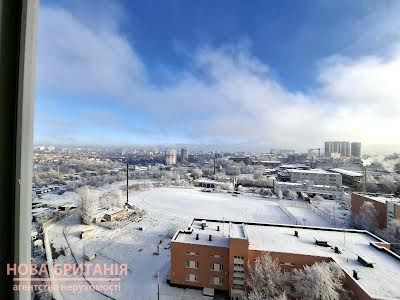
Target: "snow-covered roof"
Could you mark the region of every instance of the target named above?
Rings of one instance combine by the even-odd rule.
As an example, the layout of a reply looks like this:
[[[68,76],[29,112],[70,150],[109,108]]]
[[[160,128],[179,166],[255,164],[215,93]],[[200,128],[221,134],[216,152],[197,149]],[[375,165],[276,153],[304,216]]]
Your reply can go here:
[[[343,175],[354,177],[360,177],[364,175],[362,173],[349,170],[338,168],[334,168],[329,170],[336,173],[339,173]]]
[[[352,277],[353,270],[357,271],[359,279],[355,282],[373,298],[400,298],[400,257],[379,244],[388,244],[386,242],[366,231],[349,229],[339,229],[319,227],[273,224],[249,223],[232,222],[220,220],[206,220],[208,226],[201,230],[201,219],[194,219],[191,225],[194,229],[190,235],[182,232],[177,233],[173,242],[178,242],[194,244],[224,247],[229,247],[229,238],[243,238],[249,240],[249,250],[255,250],[317,256],[330,258],[340,265],[343,270]],[[358,261],[358,256],[365,257],[374,262],[373,268],[366,267]],[[327,242],[330,247],[322,247],[315,244],[315,240],[322,240]],[[335,253],[334,247],[338,247],[342,253]],[[294,236],[294,230],[298,231],[299,238]],[[199,234],[199,240],[196,240],[196,234]],[[208,238],[211,233],[212,241]],[[221,228],[217,232],[217,226]]]
[[[393,195],[371,195],[363,193],[354,193],[369,199],[375,201],[383,203],[389,202],[393,202],[395,203],[400,202],[400,198],[392,196]]]
[[[291,173],[305,173],[322,174],[337,174],[335,173],[329,172],[325,170],[319,169],[300,170],[298,169],[289,169],[288,172]]]
[[[114,207],[107,209],[105,212],[104,211],[105,215],[112,215],[120,212],[124,210],[123,208]]]

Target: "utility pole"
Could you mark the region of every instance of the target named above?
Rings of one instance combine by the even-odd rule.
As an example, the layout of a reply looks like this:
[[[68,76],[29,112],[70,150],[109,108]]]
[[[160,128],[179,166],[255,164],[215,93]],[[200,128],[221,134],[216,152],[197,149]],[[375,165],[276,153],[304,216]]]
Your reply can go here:
[[[157,272],[157,292],[158,300],[160,300],[160,287],[159,276],[159,272]]]

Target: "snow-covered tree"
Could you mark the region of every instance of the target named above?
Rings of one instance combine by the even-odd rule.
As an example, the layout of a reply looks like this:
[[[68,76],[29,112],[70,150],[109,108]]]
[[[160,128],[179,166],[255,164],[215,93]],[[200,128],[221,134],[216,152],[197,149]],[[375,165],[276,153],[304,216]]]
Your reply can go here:
[[[227,191],[231,191],[234,190],[234,187],[232,183],[231,182],[227,182],[222,186],[222,190],[223,189]]]
[[[392,219],[392,220],[388,222],[387,227],[379,232],[378,233],[379,236],[383,238],[387,241],[391,243],[396,243],[396,244],[400,243],[400,220],[394,219]]]
[[[81,188],[78,193],[79,197],[78,199],[80,210],[81,219],[84,224],[90,224],[92,221],[94,213],[98,206],[98,199],[99,199],[97,191],[90,190],[86,185],[85,187]]]
[[[384,175],[386,176],[381,176],[378,180],[379,188],[380,186],[380,191],[386,193],[392,193],[396,192],[397,188],[397,183],[394,177],[389,175]]]
[[[313,202],[319,203],[325,199],[323,197],[319,195],[315,195],[312,199]]]
[[[253,176],[254,180],[259,180],[263,178],[264,178],[263,171],[259,170],[255,170]]]
[[[288,192],[288,199],[292,200],[296,200],[298,199],[298,195],[296,191],[290,190]]]
[[[241,185],[240,184],[237,188],[238,191],[240,192],[244,192],[245,190],[245,188]]]
[[[252,174],[254,171],[254,167],[250,165],[244,165],[243,167],[242,165],[240,169],[241,173],[242,174]]]
[[[277,195],[279,199],[283,199],[283,194],[281,189],[279,189],[277,193]]]
[[[372,202],[366,201],[361,206],[357,216],[356,215],[355,221],[356,225],[361,228],[369,231],[374,232],[377,226],[377,220],[376,216],[377,216],[376,210]]]
[[[293,271],[291,278],[294,290],[294,296],[296,299],[319,300],[340,300],[345,298],[346,291],[343,285],[345,274],[335,262],[320,262],[309,266],[305,266],[304,269],[297,269]]]
[[[191,172],[191,176],[193,177],[193,179],[197,180],[195,179],[199,179],[203,176],[203,172],[199,169],[195,168],[197,169],[193,169]]]
[[[283,274],[281,271],[280,265],[278,260],[273,258],[269,253],[265,253],[257,258],[254,264],[250,266],[250,269],[247,281],[247,284],[250,289],[250,291],[247,297],[248,300],[275,299],[281,296],[284,292],[284,279]]]

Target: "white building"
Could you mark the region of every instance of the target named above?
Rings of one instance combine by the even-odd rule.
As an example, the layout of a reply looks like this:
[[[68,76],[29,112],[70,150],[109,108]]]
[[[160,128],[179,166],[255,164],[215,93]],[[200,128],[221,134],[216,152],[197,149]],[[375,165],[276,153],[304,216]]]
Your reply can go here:
[[[176,163],[176,150],[174,149],[166,149],[165,152],[165,164],[168,165],[175,165]]]
[[[326,142],[325,143],[325,149],[324,154],[325,152],[325,157],[331,157],[331,154],[334,153],[338,153],[343,157],[350,157],[350,152],[351,154],[350,147],[350,142],[344,141],[328,141]]]
[[[290,190],[298,192],[302,192],[308,195],[319,195],[325,198],[341,199],[343,193],[343,189],[335,186],[316,185],[311,182],[296,183],[294,182],[284,182],[274,181],[273,190],[276,195],[280,189],[283,192]]]
[[[288,170],[290,177],[290,182],[302,183],[305,181],[310,181],[314,183],[312,184],[320,185],[340,187],[342,186],[342,178],[341,174],[330,172],[320,169],[301,170],[295,169]]]

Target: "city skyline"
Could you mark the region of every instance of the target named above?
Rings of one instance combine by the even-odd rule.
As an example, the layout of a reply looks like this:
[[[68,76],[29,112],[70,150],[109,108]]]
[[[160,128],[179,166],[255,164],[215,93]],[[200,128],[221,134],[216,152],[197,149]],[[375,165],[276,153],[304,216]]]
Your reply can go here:
[[[252,6],[222,2],[214,5],[186,3],[153,6],[139,2],[101,1],[94,12],[88,4],[66,1],[43,1],[40,18],[37,96],[35,118],[35,143],[122,145],[180,144],[189,145],[211,144],[232,147],[274,148],[278,147],[304,150],[310,147],[321,146],[326,139],[361,141],[365,150],[374,145],[388,145],[398,150],[399,102],[400,91],[396,82],[400,69],[399,34],[400,22],[394,13],[400,4],[390,1],[375,4],[371,2],[337,3],[333,4],[305,2],[290,9],[285,1],[279,5],[262,3]]]

